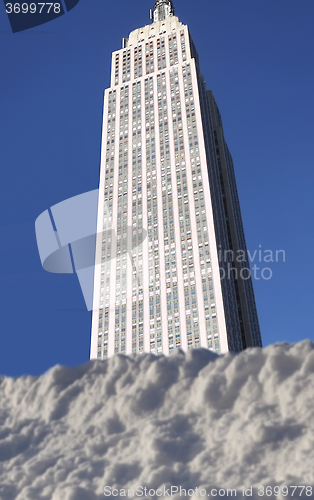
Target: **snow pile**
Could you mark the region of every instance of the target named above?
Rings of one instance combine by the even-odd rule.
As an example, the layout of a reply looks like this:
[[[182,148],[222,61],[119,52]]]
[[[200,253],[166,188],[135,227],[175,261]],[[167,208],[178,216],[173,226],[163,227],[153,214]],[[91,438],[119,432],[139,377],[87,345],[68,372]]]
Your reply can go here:
[[[118,355],[107,361],[93,361],[76,368],[57,366],[40,377],[0,378],[0,500],[103,500],[105,486],[118,489],[108,491],[123,499],[123,488],[135,489],[140,486],[155,489],[172,486],[188,489],[202,488],[209,492],[214,488],[238,488],[263,485],[313,485],[314,444],[313,433],[313,413],[314,345],[309,340],[295,344],[276,344],[263,349],[251,349],[238,355],[218,356],[204,349],[192,350],[185,354],[181,351],[169,358],[146,355],[130,357]],[[158,492],[162,498],[168,497],[167,489]],[[300,497],[311,498],[304,491]],[[298,490],[292,498],[300,498]],[[253,498],[260,498],[253,490]],[[173,494],[172,498],[180,498],[179,494]],[[200,498],[196,491],[193,498]]]

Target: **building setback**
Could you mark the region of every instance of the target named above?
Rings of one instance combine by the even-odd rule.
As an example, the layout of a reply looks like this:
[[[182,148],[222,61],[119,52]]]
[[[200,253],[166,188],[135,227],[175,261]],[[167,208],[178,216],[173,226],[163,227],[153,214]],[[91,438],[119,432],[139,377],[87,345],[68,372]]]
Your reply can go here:
[[[98,217],[91,348],[91,358],[106,358],[116,353],[138,353],[171,354],[177,346],[184,350],[203,347],[219,353],[238,352],[248,347],[262,345],[232,160],[224,136],[220,114],[212,92],[207,90],[200,68],[197,53],[187,26],[182,24],[175,15],[171,0],[157,0],[152,15],[153,23],[131,32],[128,39],[123,39],[123,48],[112,54],[111,87],[105,90]]]

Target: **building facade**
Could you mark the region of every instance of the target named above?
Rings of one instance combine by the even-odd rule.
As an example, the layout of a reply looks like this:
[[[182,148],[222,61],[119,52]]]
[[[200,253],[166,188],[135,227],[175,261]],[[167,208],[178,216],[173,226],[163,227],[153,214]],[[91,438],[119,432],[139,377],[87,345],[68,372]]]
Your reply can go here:
[[[94,286],[91,357],[103,359],[116,353],[138,353],[171,354],[177,346],[185,350],[202,346],[219,353],[239,352],[249,346],[262,346],[232,161],[224,136],[220,114],[212,92],[207,90],[199,65],[198,56],[188,29],[175,15],[171,0],[156,0],[151,24],[131,32],[128,39],[123,39],[123,47],[112,54],[111,87],[105,91]]]

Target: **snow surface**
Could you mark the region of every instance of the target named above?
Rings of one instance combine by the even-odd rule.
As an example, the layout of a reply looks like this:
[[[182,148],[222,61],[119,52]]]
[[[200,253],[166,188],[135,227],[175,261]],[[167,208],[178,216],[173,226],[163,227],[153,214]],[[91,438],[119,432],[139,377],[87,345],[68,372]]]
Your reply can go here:
[[[185,354],[181,351],[170,357],[157,357],[147,354],[128,357],[117,355],[106,361],[92,361],[75,368],[56,366],[40,377],[0,378],[0,500],[97,500],[105,498],[104,487],[129,488],[140,486],[157,489],[163,485],[177,485],[183,488],[238,488],[263,485],[313,485],[314,444],[313,419],[314,344],[307,340],[295,344],[276,344],[263,349],[254,348],[237,355],[218,356],[206,350],[196,349]],[[260,498],[254,490],[253,498]],[[120,491],[116,498],[123,498]]]

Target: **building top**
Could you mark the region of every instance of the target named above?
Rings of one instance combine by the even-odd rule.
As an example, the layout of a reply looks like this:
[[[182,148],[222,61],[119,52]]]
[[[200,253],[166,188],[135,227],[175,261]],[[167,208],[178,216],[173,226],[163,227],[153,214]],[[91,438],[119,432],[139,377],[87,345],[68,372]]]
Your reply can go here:
[[[173,5],[172,0],[156,0],[153,12],[153,22],[161,21],[164,20],[169,17],[174,15],[174,9]]]
[[[122,48],[125,49],[128,47],[135,46],[143,42],[153,41],[152,40],[155,36],[158,37],[172,32],[182,28],[183,26],[185,27],[175,15],[171,15],[165,19],[156,21],[143,27],[134,30],[129,34],[129,38],[123,38],[122,44]]]
[[[122,48],[124,49],[133,45],[146,41],[157,35],[161,35],[175,29],[183,25],[175,15],[172,0],[155,0],[154,10],[150,10],[150,17],[153,21],[153,23],[132,31],[129,36],[129,38],[122,38]]]

